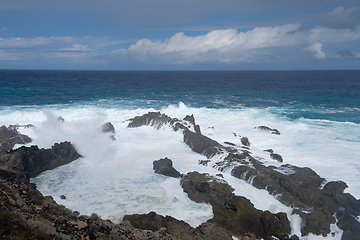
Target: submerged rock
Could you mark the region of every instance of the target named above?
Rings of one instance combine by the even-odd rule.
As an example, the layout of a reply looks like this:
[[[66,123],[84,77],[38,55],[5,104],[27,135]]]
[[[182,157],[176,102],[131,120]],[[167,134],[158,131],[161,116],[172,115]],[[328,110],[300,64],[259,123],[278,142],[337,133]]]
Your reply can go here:
[[[103,124],[101,128],[102,128],[102,132],[106,133],[111,132],[109,133],[114,133],[114,134],[110,136],[110,139],[114,141],[117,139],[114,136],[115,132],[115,128],[111,122],[107,122]]]
[[[55,119],[59,122],[65,122],[65,119],[61,116],[59,116]]]
[[[170,159],[166,158],[162,159],[153,161],[153,168],[155,171],[155,173],[160,174],[171,177],[178,178],[182,175],[172,166],[172,162]]]

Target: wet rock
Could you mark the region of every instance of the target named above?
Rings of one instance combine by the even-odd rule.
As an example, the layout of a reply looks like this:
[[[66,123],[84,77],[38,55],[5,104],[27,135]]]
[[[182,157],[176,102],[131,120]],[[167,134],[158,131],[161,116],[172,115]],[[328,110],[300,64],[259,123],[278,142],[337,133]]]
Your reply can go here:
[[[209,158],[221,152],[221,145],[217,142],[201,134],[200,130],[196,131],[194,117],[189,116],[185,117],[195,130],[193,131],[188,127],[183,124],[183,122],[175,118],[171,118],[168,116],[159,112],[149,112],[149,113],[127,120],[129,121],[128,126],[130,128],[139,127],[143,125],[148,125],[158,129],[166,125],[170,126],[175,131],[182,130],[184,137],[184,141],[193,151],[204,155]]]
[[[66,198],[66,196],[64,195],[60,195],[60,199],[65,200]]]
[[[334,182],[330,182],[323,186],[323,192],[326,193],[331,196],[336,194],[340,194],[348,187],[346,183],[342,181],[332,181]]]
[[[250,145],[249,139],[247,137],[243,137],[240,139],[242,144],[249,147]]]
[[[18,125],[11,125],[7,128],[6,126],[1,126],[0,129],[0,151],[2,150],[7,151],[11,150],[15,144],[23,144],[30,143],[32,140],[28,136],[21,134],[16,129],[20,126]]]
[[[105,134],[106,133],[110,132],[115,133],[115,129],[112,123],[111,122],[107,122],[102,125],[102,130]]]
[[[272,236],[282,239],[290,234],[290,225],[285,213],[276,215],[256,209],[248,199],[233,194],[234,189],[225,182],[225,181],[217,179],[206,174],[201,174],[197,172],[190,172],[182,177],[181,184],[185,192],[188,193],[189,198],[196,202],[203,202],[211,204],[213,208],[214,217],[208,222],[215,222],[235,236],[243,236],[249,232],[255,234],[257,238],[271,239]]]
[[[46,170],[50,170],[55,168],[59,166],[67,164],[79,158],[80,156],[75,149],[73,145],[69,142],[63,142],[59,144],[58,143],[54,144],[51,149],[40,149],[36,146],[26,147],[25,146],[18,148],[18,149],[0,153],[0,170],[6,171],[17,175],[19,178],[24,177],[30,178],[38,175],[42,172]]]
[[[256,128],[258,129],[270,132],[272,134],[280,135],[280,133],[277,129],[273,129],[266,126],[260,126]]]
[[[164,126],[164,125],[169,123],[172,122],[172,119],[166,115],[159,112],[150,112],[141,116],[137,116],[131,119],[127,120],[129,122],[127,127],[132,128],[141,127],[139,126],[148,125],[155,127],[157,129],[159,129]],[[178,119],[174,120],[177,121],[178,121]]]
[[[107,133],[114,133],[114,134],[110,136],[110,138],[113,142],[114,141],[117,139],[114,137],[115,131],[115,129],[112,123],[111,122],[107,122],[103,124],[101,128],[102,128],[102,132]]]
[[[356,199],[350,194],[341,192],[345,186],[343,183],[330,184],[321,191],[321,187],[325,180],[319,176],[309,168],[301,168],[287,164],[282,165],[278,167],[272,166],[265,166],[258,158],[254,158],[247,147],[243,147],[239,149],[228,143],[226,147],[219,143],[192,130],[188,125],[177,119],[171,118],[163,114],[157,113],[150,113],[135,118],[137,123],[149,125],[159,128],[161,126],[167,125],[171,127],[176,131],[182,130],[184,137],[184,141],[192,150],[205,156],[209,159],[218,154],[228,154],[225,158],[222,157],[211,166],[223,172],[231,170],[231,174],[235,177],[245,181],[260,189],[265,189],[286,205],[295,208],[294,212],[300,215],[303,222],[301,230],[302,235],[307,235],[311,233],[319,235],[326,235],[330,233],[330,225],[336,222],[335,215],[338,220],[338,226],[344,230],[344,236],[350,237],[360,235],[360,224],[354,216],[360,216],[360,201]],[[210,183],[205,181],[198,184],[195,190],[199,193],[204,193],[211,192],[212,186]],[[229,211],[238,212],[238,206],[231,202],[227,202],[225,208]],[[282,162],[281,155],[274,153],[272,149],[268,149],[272,158]],[[260,126],[259,129],[268,131],[274,134],[280,134],[280,132],[265,126]],[[273,227],[261,225],[262,232]],[[208,164],[208,160],[199,161],[200,164]],[[192,118],[188,118],[187,122],[191,124]],[[134,121],[130,120],[129,127]],[[215,216],[223,216],[220,214],[215,214]],[[243,234],[249,233],[244,230]],[[259,224],[255,224],[254,227],[259,226]],[[281,226],[281,221],[277,223]],[[232,199],[232,201],[241,201]],[[229,225],[232,228],[231,222]]]
[[[197,133],[195,133],[187,129],[185,129],[183,133],[184,135],[184,141],[192,150],[193,151],[201,154],[209,158],[210,158],[217,154],[221,152],[220,147],[221,149],[221,145],[217,142],[201,134]]]
[[[277,160],[277,161],[282,163],[283,161],[283,159],[281,155],[279,154],[273,153],[275,152],[271,149],[266,149],[268,150],[263,150],[270,153],[270,157],[275,160]]]
[[[149,214],[141,214],[125,215],[123,220],[129,221],[134,227],[139,228],[145,230],[150,230],[154,232],[160,232],[167,233],[179,239],[184,239],[215,240],[222,239],[227,240],[231,240],[232,236],[228,232],[222,228],[217,224],[208,222],[202,224],[195,229],[185,222],[176,219],[170,216],[163,216],[159,215],[154,212],[150,212]]]
[[[182,175],[172,166],[172,162],[170,159],[166,158],[158,160],[154,161],[153,162],[153,168],[155,171],[155,173],[160,174],[171,177],[178,178]]]
[[[200,126],[195,124],[195,119],[193,115],[193,113],[191,116],[187,115],[183,120],[187,121],[189,122],[193,125],[194,129],[195,132],[201,134],[200,127]]]

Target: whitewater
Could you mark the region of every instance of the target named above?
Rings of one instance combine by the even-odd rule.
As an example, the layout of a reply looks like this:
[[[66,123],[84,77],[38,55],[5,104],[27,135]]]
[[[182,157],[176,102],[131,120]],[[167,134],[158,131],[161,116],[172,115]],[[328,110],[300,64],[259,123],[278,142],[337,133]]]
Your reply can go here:
[[[170,101],[167,98],[172,92],[163,93],[164,99],[146,96],[142,97],[107,98],[69,101],[64,103],[16,105],[7,104],[0,107],[0,125],[20,124],[19,132],[28,135],[33,141],[27,145],[37,145],[41,148],[50,148],[55,142],[70,141],[82,157],[71,163],[43,173],[31,180],[42,194],[52,196],[56,202],[82,214],[96,213],[103,218],[118,222],[127,214],[155,212],[162,215],[170,215],[195,227],[211,218],[213,214],[211,205],[192,202],[182,190],[179,179],[170,178],[153,173],[153,161],[166,157],[172,160],[174,168],[183,173],[194,171],[215,175],[220,172],[210,166],[199,165],[199,161],[207,158],[192,151],[183,141],[183,135],[166,126],[156,129],[150,126],[144,126],[137,128],[127,128],[128,119],[145,114],[151,111],[159,111],[173,118],[183,119],[187,115],[194,115],[196,123],[200,125],[202,134],[222,143],[231,142],[240,145],[239,136],[247,136],[251,144],[250,149],[253,156],[259,159],[266,165],[280,166],[282,164],[270,158],[265,149],[272,149],[284,158],[284,163],[302,167],[309,167],[328,182],[340,180],[346,182],[348,186],[344,191],[351,193],[355,198],[360,199],[360,125],[355,118],[333,119],[334,114],[360,113],[359,109],[353,106],[347,108],[323,107],[317,108],[317,114],[310,116],[315,107],[295,109],[284,105],[267,103],[267,106],[246,106],[238,102],[232,102],[227,98],[214,97],[208,105],[190,104],[195,95],[178,97]],[[266,191],[257,189],[248,182],[232,177],[229,172],[222,173],[225,179],[235,190],[235,194],[249,199],[256,208],[274,213],[286,212],[291,223],[292,233],[300,236],[301,218],[297,215],[291,215],[292,209],[284,205]],[[306,236],[300,239],[341,239],[342,230],[332,224],[332,233],[325,237],[312,235]],[[110,121],[115,127],[115,142],[110,139],[111,133],[102,133],[101,125]],[[281,134],[277,135],[257,129],[258,125],[278,129]],[[31,123],[34,127],[21,127]],[[60,115],[65,121],[57,121]],[[176,93],[182,89],[171,89]],[[186,101],[176,101],[186,97]],[[63,194],[67,199],[60,199]],[[204,99],[209,97],[203,94]]]

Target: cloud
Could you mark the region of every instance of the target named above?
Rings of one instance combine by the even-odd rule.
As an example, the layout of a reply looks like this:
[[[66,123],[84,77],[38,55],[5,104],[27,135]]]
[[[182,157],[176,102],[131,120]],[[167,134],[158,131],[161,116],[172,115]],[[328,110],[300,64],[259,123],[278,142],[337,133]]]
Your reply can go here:
[[[326,54],[322,51],[322,44],[318,42],[317,42],[315,43],[314,43],[308,47],[306,49],[315,53],[315,56],[319,59],[321,59],[326,58]]]
[[[351,51],[347,50],[343,50],[339,51],[336,53],[342,57],[351,57],[355,56]]]
[[[204,35],[194,36],[187,36],[181,32],[177,33],[170,38],[163,41],[158,41],[154,42],[148,39],[142,39],[133,44],[127,49],[114,50],[112,54],[125,56],[142,61],[148,61],[151,59],[161,59],[165,62],[188,64],[195,62],[222,62],[226,63],[233,62],[252,62],[260,56],[269,54],[268,48],[285,47],[296,45],[298,41],[305,41],[303,32],[297,30],[302,26],[299,24],[290,24],[282,26],[262,28],[257,28],[244,32],[239,32],[235,29],[221,30],[212,31]]]
[[[353,7],[345,10],[345,8],[341,6],[336,8],[331,12],[328,13],[326,17],[321,20],[322,25],[323,25],[330,28],[339,29],[355,29],[360,17],[360,9],[356,7]]]
[[[7,32],[9,30],[5,27],[3,27],[2,29],[1,27],[0,34],[3,34]]]
[[[76,44],[72,44],[71,47],[61,48],[60,51],[78,52],[85,52],[94,51],[90,49],[89,50],[88,45]]]

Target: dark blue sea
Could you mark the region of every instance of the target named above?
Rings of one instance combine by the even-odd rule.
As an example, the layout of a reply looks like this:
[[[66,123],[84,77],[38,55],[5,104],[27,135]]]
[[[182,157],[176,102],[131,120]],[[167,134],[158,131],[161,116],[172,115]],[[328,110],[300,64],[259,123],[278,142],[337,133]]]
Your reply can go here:
[[[328,181],[341,180],[346,182],[348,187],[345,191],[360,199],[360,71],[226,71],[222,72],[214,71],[51,71],[19,70],[0,70],[0,125],[19,124],[19,131],[30,136],[33,142],[27,145],[37,145],[42,148],[49,148],[56,142],[71,141],[83,157],[67,165],[43,173],[32,180],[44,195],[51,195],[59,203],[84,214],[95,212],[101,216],[117,222],[126,214],[156,212],[163,215],[170,215],[196,226],[212,217],[211,205],[193,203],[182,190],[178,179],[170,179],[153,172],[152,161],[167,157],[172,159],[175,168],[182,173],[193,171],[206,172],[214,175],[218,173],[215,168],[197,164],[206,157],[192,151],[183,141],[183,135],[166,126],[160,129],[145,126],[138,128],[127,128],[127,120],[151,111],[159,111],[179,120],[192,113],[203,134],[221,143],[228,142],[240,144],[238,136],[246,136],[250,140],[250,153],[266,165],[278,166],[285,164],[311,168]],[[247,197],[259,209],[287,213],[292,225],[292,232],[300,236],[301,218],[291,213],[292,209],[280,203],[276,198],[265,191],[254,188],[251,184],[239,179],[235,179],[225,171],[224,178],[235,190],[236,194]],[[116,141],[111,141],[108,135],[101,132],[101,125],[106,122],[114,124]],[[284,164],[271,159],[265,149],[272,149],[283,157]],[[259,130],[258,125],[278,129],[281,134],[277,135]],[[342,231],[333,225],[334,239],[340,239]],[[315,236],[308,236],[302,239],[331,239]],[[213,156],[211,163],[221,160],[222,156]],[[61,199],[60,195],[66,195],[66,200]],[[60,115],[65,122],[58,121]],[[29,123],[35,127],[28,128]]]
[[[138,108],[155,107],[159,108],[181,102],[188,106],[220,109],[225,108],[231,109],[242,108],[272,108],[271,112],[293,119],[301,118],[322,119],[360,123],[360,71],[270,71],[210,72],[189,72],[185,71],[175,72],[139,71],[135,72],[127,71],[39,71],[17,70],[0,70],[0,106],[42,106],[46,105],[80,103],[87,104],[98,104],[101,100],[103,107],[119,102],[122,107],[131,109]]]

